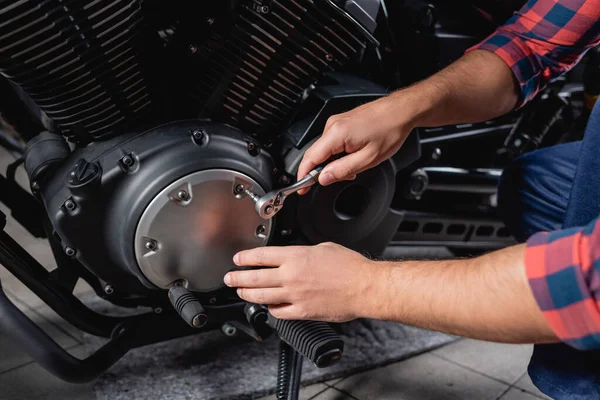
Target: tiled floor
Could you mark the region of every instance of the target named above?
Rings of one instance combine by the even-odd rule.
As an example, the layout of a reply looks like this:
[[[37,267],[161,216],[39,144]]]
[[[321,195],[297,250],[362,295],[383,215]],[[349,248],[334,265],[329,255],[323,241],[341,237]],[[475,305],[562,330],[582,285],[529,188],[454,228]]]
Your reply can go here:
[[[504,345],[468,340],[461,341],[420,356],[382,368],[347,377],[343,379],[309,386],[302,390],[302,399],[332,400],[351,399],[410,399],[427,400],[431,399],[506,400],[531,400],[546,398],[534,388],[524,372],[531,350],[531,346]],[[0,335],[0,400],[32,400],[36,399],[69,400],[91,400],[96,398],[91,385],[69,385],[53,377],[33,362],[5,337]],[[56,341],[76,356],[84,356],[81,332],[63,321],[17,280],[0,266],[0,280],[9,297],[29,316]],[[47,268],[54,268],[47,244],[30,236],[10,218],[6,229]],[[75,292],[82,294],[88,293],[90,288],[79,284]],[[4,170],[7,158],[0,152],[0,169]],[[20,171],[20,179],[25,179]],[[5,214],[7,209],[0,207]]]

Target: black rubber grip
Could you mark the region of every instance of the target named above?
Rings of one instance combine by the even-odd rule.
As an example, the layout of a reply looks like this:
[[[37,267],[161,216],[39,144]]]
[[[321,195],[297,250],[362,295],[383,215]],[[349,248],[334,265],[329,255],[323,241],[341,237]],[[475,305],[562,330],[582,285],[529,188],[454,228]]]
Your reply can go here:
[[[207,322],[207,316],[205,311],[201,304],[192,293],[190,293],[184,286],[172,286],[168,293],[169,298],[173,306],[183,319],[191,326],[195,328],[202,328]]]
[[[307,321],[297,321],[281,320],[276,318],[269,314],[268,323],[277,333],[281,339],[299,353],[312,362],[319,368],[327,367],[339,361],[342,355],[344,347],[344,343],[341,337],[333,330],[329,324],[323,322]]]

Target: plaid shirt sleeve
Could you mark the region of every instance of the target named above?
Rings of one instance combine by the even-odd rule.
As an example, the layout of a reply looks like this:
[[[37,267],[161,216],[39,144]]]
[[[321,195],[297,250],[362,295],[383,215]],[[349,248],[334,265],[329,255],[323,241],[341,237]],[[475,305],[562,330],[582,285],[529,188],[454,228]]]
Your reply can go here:
[[[525,264],[527,276],[534,296],[549,325],[561,340],[578,349],[584,350],[600,348],[600,216],[587,226],[548,233],[543,232],[532,236],[528,241],[525,253]]]
[[[521,89],[520,106],[534,97],[547,83],[568,71],[578,62],[587,50],[600,43],[600,0],[529,0],[523,8],[518,12],[503,26],[481,43],[470,50],[481,49],[493,52],[504,60],[511,68]]]

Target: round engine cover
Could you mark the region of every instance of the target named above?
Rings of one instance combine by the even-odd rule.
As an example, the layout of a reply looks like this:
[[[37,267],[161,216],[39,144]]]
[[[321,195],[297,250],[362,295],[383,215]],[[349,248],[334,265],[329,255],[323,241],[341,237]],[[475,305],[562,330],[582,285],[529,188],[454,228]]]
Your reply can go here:
[[[250,199],[240,194],[241,185],[260,195],[264,195],[266,191],[255,181],[246,175],[235,171],[223,169],[211,169],[193,173],[170,184],[153,199],[144,211],[138,224],[135,236],[135,255],[140,268],[148,280],[158,287],[166,290],[174,281],[184,280],[188,289],[201,292],[211,292],[223,286],[223,276],[234,267],[232,256],[240,250],[262,246],[267,243],[271,229],[271,221],[261,219],[254,210],[254,204]]]

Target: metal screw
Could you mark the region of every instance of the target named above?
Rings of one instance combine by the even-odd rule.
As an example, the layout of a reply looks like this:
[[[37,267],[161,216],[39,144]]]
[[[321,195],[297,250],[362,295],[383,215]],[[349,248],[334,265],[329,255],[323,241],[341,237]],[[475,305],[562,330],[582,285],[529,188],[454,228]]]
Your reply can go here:
[[[273,207],[269,205],[265,209],[265,214],[269,215],[273,213],[274,209]]]
[[[158,246],[157,242],[153,240],[150,240],[146,242],[145,246],[148,250],[152,251],[156,251],[158,247]]]
[[[70,247],[66,247],[64,250],[66,255],[70,257],[74,256],[75,254],[76,253],[74,249]]]
[[[217,300],[216,297],[213,297],[209,299],[209,303],[212,304],[216,303]]]
[[[274,167],[276,168],[273,168],[272,174],[275,175],[278,173],[278,168]]]
[[[281,178],[281,182],[285,184],[289,184],[290,183],[290,179],[287,175],[283,175]]]
[[[205,134],[204,130],[200,129],[199,129],[192,131],[192,136],[194,139],[198,144],[202,144],[204,142],[206,134]]]
[[[189,46],[189,53],[191,54],[195,54],[197,51],[197,46],[192,44],[192,45]]]
[[[108,284],[104,286],[104,292],[109,295],[113,294],[114,292],[114,290],[112,286]]]
[[[129,155],[125,155],[121,160],[122,164],[126,167],[129,168],[134,165],[134,159]]]
[[[264,235],[264,234],[266,231],[266,227],[263,225],[259,225],[256,229],[256,234],[259,236]]]
[[[269,11],[270,11],[268,6],[264,5],[259,8],[259,12],[265,14],[269,13]]]
[[[237,328],[229,324],[224,324],[221,329],[224,334],[229,337],[235,336],[237,333]]]
[[[163,311],[161,307],[157,307],[153,309],[154,313],[159,314],[163,312],[161,311]]]
[[[37,190],[41,189],[40,188],[40,186],[38,182],[37,181],[33,181],[31,185],[32,189]]]
[[[289,229],[284,229],[286,230],[281,230],[281,232],[280,232],[282,236],[290,236],[292,233],[293,232]]]
[[[235,188],[235,192],[236,194],[240,194],[244,192],[245,191],[245,187],[241,184],[238,184]]]
[[[211,17],[207,18],[207,22],[210,26],[211,25],[215,22],[215,18],[214,17]]]
[[[254,143],[250,142],[247,145],[247,150],[251,152],[255,150],[256,146]]]
[[[74,211],[76,208],[77,207],[74,201],[70,199],[68,199],[64,204],[65,208],[69,211]]]
[[[435,148],[432,153],[431,156],[432,159],[435,160],[439,160],[441,157],[442,153],[440,148]]]
[[[326,56],[326,60],[330,62],[334,60],[334,58],[332,54],[327,54]]]
[[[186,201],[190,200],[190,196],[188,192],[184,190],[180,190],[177,194],[177,196],[180,200],[185,201]]]

